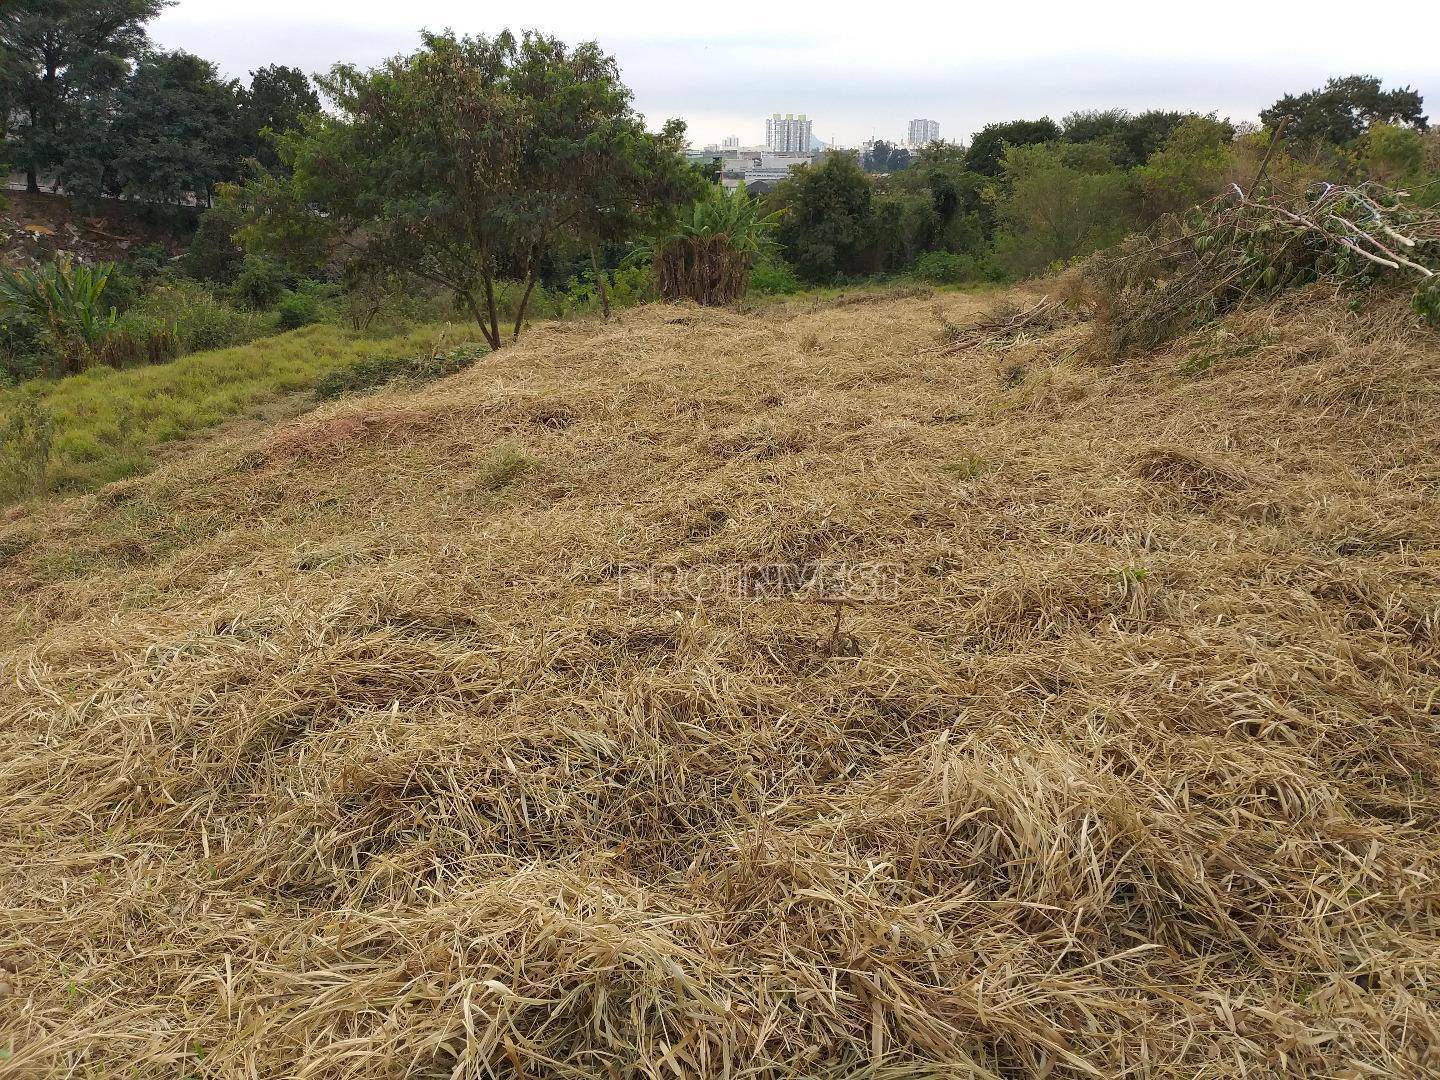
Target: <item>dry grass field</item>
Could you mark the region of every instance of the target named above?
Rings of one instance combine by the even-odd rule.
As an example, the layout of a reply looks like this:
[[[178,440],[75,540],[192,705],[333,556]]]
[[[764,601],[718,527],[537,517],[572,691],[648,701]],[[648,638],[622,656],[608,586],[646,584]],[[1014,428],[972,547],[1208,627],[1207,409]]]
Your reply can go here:
[[[652,306],[605,324],[553,324],[440,384],[347,400],[259,434],[237,435],[101,492],[11,513],[0,537],[0,1075],[151,1078],[744,1077],[1415,1077],[1440,1075],[1440,343],[1386,301],[1363,309],[1314,291],[1226,321],[1160,355],[1114,364],[1082,359],[1082,323],[940,349],[942,319],[962,329],[997,301],[958,294],[794,303],[749,315]],[[882,589],[838,607],[811,582],[745,567],[876,567]]]

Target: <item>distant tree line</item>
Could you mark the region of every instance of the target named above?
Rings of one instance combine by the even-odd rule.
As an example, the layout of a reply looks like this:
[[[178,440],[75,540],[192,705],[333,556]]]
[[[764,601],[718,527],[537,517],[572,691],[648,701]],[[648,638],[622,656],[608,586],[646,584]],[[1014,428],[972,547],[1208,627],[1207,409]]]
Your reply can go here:
[[[150,43],[144,25],[161,11],[168,0],[9,0],[0,11],[0,108],[3,112],[3,158],[25,172],[28,190],[39,192],[45,179],[69,194],[85,198],[116,196],[147,204],[210,204],[217,184],[241,178],[251,158],[272,169],[280,163],[267,133],[288,131],[321,108],[318,95],[305,73],[283,66],[265,66],[251,73],[249,85],[221,78],[213,64],[188,52],[159,50]]]
[[[767,197],[766,209],[780,215],[778,238],[785,258],[801,280],[815,284],[910,269],[944,282],[1033,273],[1104,247],[1161,216],[1195,205],[1231,183],[1251,176],[1285,116],[1284,147],[1270,166],[1270,175],[1292,183],[1371,177],[1392,183],[1420,181],[1418,198],[1437,198],[1440,146],[1429,129],[1420,94],[1409,88],[1386,91],[1373,75],[1331,79],[1322,89],[1284,97],[1262,113],[1265,128],[1243,130],[1218,116],[1157,110],[1134,114],[1121,110],[1074,112],[1058,122],[1046,117],[989,124],[965,147],[937,142],[911,154],[881,141],[859,156],[839,152],[796,170]]]

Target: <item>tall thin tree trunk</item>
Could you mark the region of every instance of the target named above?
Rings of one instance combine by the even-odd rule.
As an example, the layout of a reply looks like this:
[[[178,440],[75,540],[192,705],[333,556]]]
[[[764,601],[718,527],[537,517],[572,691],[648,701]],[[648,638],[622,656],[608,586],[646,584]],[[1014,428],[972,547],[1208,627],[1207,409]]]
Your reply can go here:
[[[531,296],[537,277],[532,268],[527,277],[526,286],[522,295],[512,332],[512,341],[517,340],[521,329]]]
[[[595,278],[597,290],[601,303],[602,315],[606,321],[610,318],[611,310],[605,273],[600,268],[597,249],[593,244],[590,250],[592,268]]]
[[[496,301],[493,278],[487,274],[484,281],[489,323],[487,331],[487,338],[490,342],[493,349],[499,350],[503,344]]]
[[[493,296],[490,305],[492,316],[491,320],[487,321],[486,314],[481,309],[473,293],[467,290],[463,295],[467,306],[492,350],[498,350],[501,345],[497,334],[494,329],[493,316]]]
[[[26,167],[26,189],[28,193],[35,194],[40,194],[40,189],[37,171],[33,165]]]

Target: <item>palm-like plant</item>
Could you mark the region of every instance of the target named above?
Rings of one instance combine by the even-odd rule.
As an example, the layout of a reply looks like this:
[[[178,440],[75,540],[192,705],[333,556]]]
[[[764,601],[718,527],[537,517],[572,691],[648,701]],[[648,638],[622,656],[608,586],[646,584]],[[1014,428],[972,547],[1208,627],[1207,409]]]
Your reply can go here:
[[[648,257],[653,263],[661,296],[667,300],[691,299],[702,305],[722,305],[738,301],[744,296],[754,261],[774,248],[772,234],[779,214],[763,215],[756,201],[741,187],[730,195],[717,185],[682,214],[673,226],[636,250],[636,257]]]
[[[44,267],[0,271],[0,316],[29,323],[46,336],[59,362],[61,375],[80,370],[93,355],[95,348],[117,327],[116,309],[103,306],[103,298],[114,264],[85,265],[63,256]]]

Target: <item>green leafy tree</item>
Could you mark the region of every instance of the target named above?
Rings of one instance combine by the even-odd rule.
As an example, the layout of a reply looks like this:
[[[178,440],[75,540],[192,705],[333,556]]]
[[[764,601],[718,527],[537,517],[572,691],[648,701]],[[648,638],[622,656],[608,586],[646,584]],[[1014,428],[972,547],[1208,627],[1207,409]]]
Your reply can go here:
[[[938,226],[938,219],[933,200],[928,193],[878,185],[873,201],[871,232],[873,248],[870,269],[879,271],[898,270],[909,267],[920,253],[934,245]]]
[[[241,238],[259,250],[321,253],[327,246],[345,258],[413,275],[447,290],[478,324],[492,349],[503,344],[497,283],[506,276],[522,280],[522,295],[511,336],[518,335],[543,260],[565,243],[582,250],[637,218],[656,196],[655,171],[664,152],[678,152],[683,129],[672,123],[659,137],[646,132],[612,59],[591,43],[572,48],[544,35],[502,33],[492,38],[426,33],[421,50],[369,71],[340,64],[319,82],[336,110],[306,118],[301,129],[279,138],[280,154],[292,177],[258,177],[238,199],[259,213],[249,214]]]
[[[781,213],[777,237],[786,257],[803,279],[816,284],[832,281],[841,275],[866,272],[873,238],[873,183],[851,155],[829,153],[820,164],[799,166],[769,196],[769,207]]]
[[[909,149],[881,140],[876,140],[864,154],[862,160],[862,166],[867,173],[884,173],[897,172],[907,168],[911,161],[911,155]]]
[[[1193,206],[1214,195],[1223,188],[1234,161],[1234,127],[1228,122],[1211,117],[1189,116],[1176,127],[1160,150],[1151,156],[1148,162],[1134,171],[1133,178],[1145,216],[1152,219],[1166,213],[1175,213]]]
[[[1322,88],[1297,95],[1286,95],[1259,115],[1263,123],[1273,130],[1287,114],[1295,118],[1287,129],[1287,137],[1301,143],[1327,143],[1339,146],[1350,144],[1365,134],[1372,124],[1379,123],[1408,126],[1423,131],[1428,125],[1423,109],[1423,97],[1410,87],[1385,91],[1378,77],[1353,75],[1342,78],[1331,78]]]
[[[1104,147],[1091,144],[1062,144],[1046,146],[1011,146],[1003,157],[1003,191],[997,195],[996,215],[999,228],[996,244],[997,257],[1004,269],[1017,274],[1033,274],[1115,242],[1126,232],[1131,219],[1129,192],[1125,174],[1115,167]]]
[[[1423,134],[1415,129],[1386,123],[1371,124],[1361,144],[1361,169],[1367,176],[1391,185],[1418,178],[1424,168],[1426,148]]]
[[[523,168],[526,212],[519,220],[518,270],[524,286],[512,337],[518,336],[523,316],[547,255],[569,249],[587,252],[604,314],[609,315],[608,289],[598,254],[602,246],[618,246],[632,237],[654,230],[664,218],[705,192],[702,176],[684,163],[685,125],[677,119],[667,122],[658,136],[647,132],[631,108],[631,94],[620,81],[614,61],[591,43],[572,49],[556,39],[531,34],[521,40],[506,81],[507,92],[526,103],[534,122]]]
[[[243,224],[240,208],[225,199],[217,199],[215,205],[202,213],[185,255],[184,266],[186,273],[199,280],[220,284],[232,283],[241,268],[245,253],[233,237]]]
[[[192,196],[209,206],[218,183],[235,179],[239,161],[234,140],[237,110],[236,84],[221,80],[214,65],[191,53],[156,51],[145,54],[117,96],[114,119],[108,131],[108,161],[101,188],[136,201],[183,206]]]
[[[97,111],[95,104],[124,80],[129,60],[141,54],[146,44],[144,24],[167,6],[168,0],[7,0],[0,8],[0,47],[6,56],[0,79],[11,106],[7,157],[25,170],[29,191],[38,191],[41,172],[60,168],[76,149],[90,139]]]
[[[917,151],[909,168],[885,178],[886,191],[920,193],[929,196],[934,213],[934,228],[926,246],[956,253],[980,254],[988,251],[993,231],[993,210],[983,193],[994,182],[988,177],[968,170],[966,150],[950,143],[934,143]]]
[[[990,177],[1000,176],[1005,147],[1041,144],[1058,140],[1062,133],[1060,127],[1049,117],[1038,120],[1019,120],[988,125],[975,135],[967,152],[966,165],[969,170]]]
[[[267,170],[275,171],[282,166],[271,136],[299,129],[304,119],[321,111],[320,98],[309,78],[299,69],[281,65],[268,65],[251,72],[250,87],[238,90],[238,148],[239,156],[257,159]]]
[[[1125,170],[1144,165],[1162,147],[1173,132],[1191,115],[1176,111],[1151,110],[1135,115],[1122,109],[1070,113],[1062,122],[1064,140],[1076,143],[1100,143],[1108,148],[1116,165]]]

